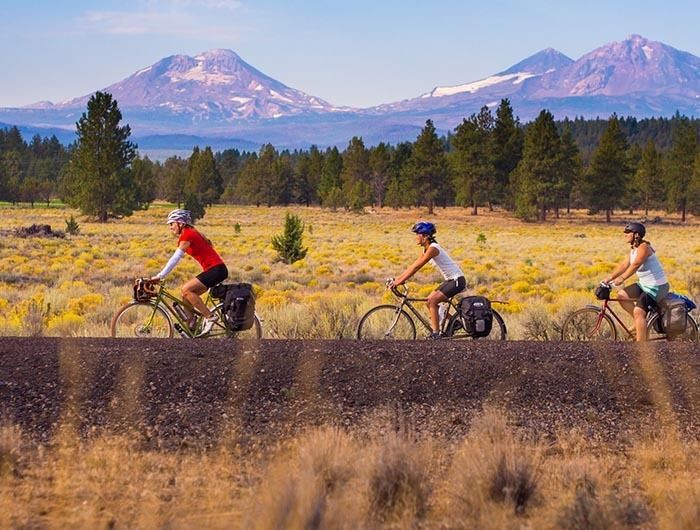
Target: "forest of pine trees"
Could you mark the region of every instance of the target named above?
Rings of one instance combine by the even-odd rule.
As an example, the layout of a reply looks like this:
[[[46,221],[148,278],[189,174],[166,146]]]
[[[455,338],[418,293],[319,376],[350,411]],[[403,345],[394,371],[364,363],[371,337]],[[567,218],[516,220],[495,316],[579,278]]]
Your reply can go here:
[[[369,206],[377,208],[425,207],[431,213],[435,207],[458,205],[477,216],[481,208],[504,208],[527,220],[545,220],[550,216],[559,216],[562,209],[581,208],[610,217],[616,209],[647,214],[651,209],[700,215],[700,120],[681,117],[643,119],[612,117],[605,119],[556,121],[546,109],[533,121],[523,126],[515,116],[509,101],[504,98],[494,113],[487,106],[464,120],[445,136],[440,136],[429,119],[414,142],[366,146],[362,138],[354,136],[343,149],[279,150],[267,143],[257,152],[244,152],[234,149],[214,153],[209,147],[195,148],[189,158],[172,157],[161,163],[137,156],[130,164],[130,185],[138,188],[141,203],[160,198],[190,208],[200,217],[208,205],[217,203],[250,204],[264,206],[297,204],[360,211]],[[33,137],[27,144],[17,128],[0,130],[0,200],[15,203],[48,202],[52,199],[66,200],[73,183],[69,163],[79,150],[75,145],[63,147],[56,138]]]

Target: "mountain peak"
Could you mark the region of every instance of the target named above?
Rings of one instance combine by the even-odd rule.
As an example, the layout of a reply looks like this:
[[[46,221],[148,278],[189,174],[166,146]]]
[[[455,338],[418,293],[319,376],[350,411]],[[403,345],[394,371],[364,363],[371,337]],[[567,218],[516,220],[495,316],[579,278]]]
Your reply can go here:
[[[181,54],[170,56],[136,72],[127,78],[104,89],[113,95],[122,108],[158,108],[178,113],[192,114],[199,120],[230,120],[250,118],[275,118],[294,115],[340,110],[321,99],[291,88],[261,72],[246,62],[234,50],[218,48],[202,52],[193,57]],[[63,108],[84,107],[90,95],[58,104]]]
[[[557,70],[572,64],[574,61],[564,54],[553,48],[547,48],[528,57],[512,66],[498,75],[504,75],[525,72],[536,75],[541,75],[551,71]]]

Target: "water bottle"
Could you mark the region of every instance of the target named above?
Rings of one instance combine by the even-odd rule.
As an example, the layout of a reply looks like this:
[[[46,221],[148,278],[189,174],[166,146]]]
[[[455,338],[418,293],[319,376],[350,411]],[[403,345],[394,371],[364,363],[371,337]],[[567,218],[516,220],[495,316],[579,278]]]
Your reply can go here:
[[[446,316],[447,311],[448,307],[446,303],[442,303],[440,304],[439,305],[439,323],[440,329],[441,329]]]
[[[182,321],[187,324],[189,319],[190,319],[190,316],[186,311],[179,303],[175,302],[174,302],[172,307],[175,312]]]

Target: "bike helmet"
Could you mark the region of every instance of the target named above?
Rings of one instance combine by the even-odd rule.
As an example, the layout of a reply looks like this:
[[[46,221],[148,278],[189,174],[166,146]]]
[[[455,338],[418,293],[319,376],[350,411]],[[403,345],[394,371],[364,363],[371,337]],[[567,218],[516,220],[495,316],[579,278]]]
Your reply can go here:
[[[415,233],[429,236],[433,236],[436,232],[436,228],[434,224],[430,222],[426,221],[419,221],[412,226],[411,231]]]
[[[166,224],[177,222],[187,225],[193,226],[193,222],[191,213],[189,210],[181,209],[174,209],[168,214]]]
[[[630,232],[639,234],[639,238],[644,238],[646,231],[645,227],[642,223],[636,222],[630,222],[625,226],[624,231],[626,233],[630,233]]]

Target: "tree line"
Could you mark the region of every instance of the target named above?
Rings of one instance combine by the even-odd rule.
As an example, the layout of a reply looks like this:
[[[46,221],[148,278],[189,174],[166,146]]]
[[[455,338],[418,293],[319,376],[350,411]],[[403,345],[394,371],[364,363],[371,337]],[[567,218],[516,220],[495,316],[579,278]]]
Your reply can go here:
[[[592,213],[604,212],[608,221],[615,209],[646,212],[653,208],[680,212],[684,221],[687,213],[700,214],[700,151],[698,145],[700,121],[677,114],[671,118],[636,119],[613,116],[605,120],[555,120],[550,112],[543,109],[534,121],[522,125],[507,98],[502,100],[494,112],[487,106],[468,117],[446,135],[439,135],[429,119],[414,142],[366,146],[361,137],[352,137],[344,149],[279,150],[267,143],[257,153],[230,149],[215,153],[209,147],[195,148],[189,158],[171,157],[161,163],[138,156],[115,100],[110,94],[97,92],[77,124],[77,143],[64,149],[57,140],[36,138],[26,145],[16,128],[0,132],[0,199],[29,201],[38,182],[47,182],[42,198],[58,197],[102,221],[147,207],[157,197],[185,206],[201,218],[207,206],[217,203],[255,204],[265,206],[299,204],[360,211],[369,208],[425,206],[430,214],[437,206],[464,205],[476,216],[481,208],[504,208],[527,220],[546,220],[549,215],[558,216],[562,209],[583,208]]]

